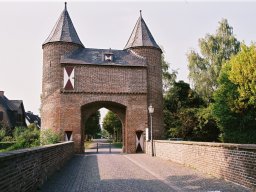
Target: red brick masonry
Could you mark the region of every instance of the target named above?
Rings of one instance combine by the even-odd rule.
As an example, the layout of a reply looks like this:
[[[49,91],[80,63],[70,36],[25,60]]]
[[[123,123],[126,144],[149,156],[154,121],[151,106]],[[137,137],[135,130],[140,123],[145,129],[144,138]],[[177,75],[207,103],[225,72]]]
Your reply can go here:
[[[65,162],[73,156],[74,152],[74,142],[65,142],[62,143],[33,148],[26,149],[13,151],[5,153],[0,153],[0,191],[3,192],[8,191],[13,192],[32,191],[36,191],[39,186],[53,173],[66,163]]]
[[[142,57],[146,60],[146,66],[129,65],[109,65],[69,63],[61,63],[61,59],[65,54],[70,53],[78,48],[76,44],[61,42],[49,43],[43,46],[43,67],[41,116],[42,120],[42,129],[52,129],[58,131],[64,136],[66,131],[72,132],[72,139],[75,144],[75,152],[80,153],[84,153],[84,145],[85,125],[88,117],[99,109],[103,107],[107,108],[117,114],[122,123],[123,141],[123,152],[128,153],[136,153],[136,131],[144,131],[148,126],[148,107],[151,103],[155,109],[153,117],[154,138],[158,139],[162,139],[163,131],[163,107],[162,84],[161,57],[161,50],[149,47],[145,48],[132,48],[133,54]],[[66,90],[63,88],[64,74],[64,67],[73,65],[75,74],[74,81],[74,90]]]
[[[236,144],[218,143],[196,142],[172,141],[154,140],[154,148],[156,156],[192,167],[204,173],[209,174],[218,178],[223,178],[230,181],[250,188],[254,191],[256,191],[256,144]],[[151,147],[150,142],[146,142],[146,153],[151,154]]]

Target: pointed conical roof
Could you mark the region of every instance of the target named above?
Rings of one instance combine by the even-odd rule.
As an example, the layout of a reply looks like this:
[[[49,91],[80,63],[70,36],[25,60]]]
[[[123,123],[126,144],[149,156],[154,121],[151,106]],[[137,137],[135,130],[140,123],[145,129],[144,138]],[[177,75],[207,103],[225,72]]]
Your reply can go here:
[[[43,44],[43,45],[50,42],[69,42],[81,45],[82,46],[83,46],[82,42],[80,40],[74,27],[71,19],[67,10],[66,5],[66,1],[65,3],[65,7],[58,20],[50,34],[46,40]]]
[[[143,18],[142,17],[141,11],[140,10],[140,15],[139,19],[138,19],[136,24],[128,41],[124,49],[127,49],[133,47],[154,47],[160,49],[160,48],[155,41]]]

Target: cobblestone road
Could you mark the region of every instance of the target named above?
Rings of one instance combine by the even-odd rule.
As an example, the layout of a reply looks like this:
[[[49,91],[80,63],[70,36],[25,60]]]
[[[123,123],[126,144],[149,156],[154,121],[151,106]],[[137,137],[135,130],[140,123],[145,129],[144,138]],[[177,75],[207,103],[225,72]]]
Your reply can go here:
[[[111,154],[110,155],[107,151],[96,154],[90,153],[83,155],[76,155],[67,163],[65,167],[48,179],[48,180],[42,187],[40,191],[45,192],[126,192],[170,192],[174,191],[185,192],[246,192],[249,190],[240,186],[202,174],[192,169],[184,167],[178,164],[172,162],[149,156],[145,154],[120,154],[116,152]]]

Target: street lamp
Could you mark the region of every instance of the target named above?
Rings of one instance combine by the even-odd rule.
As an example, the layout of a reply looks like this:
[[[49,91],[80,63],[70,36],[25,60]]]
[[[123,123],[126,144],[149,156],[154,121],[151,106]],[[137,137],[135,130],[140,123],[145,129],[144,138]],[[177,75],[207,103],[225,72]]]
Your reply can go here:
[[[150,116],[150,126],[151,138],[151,142],[152,156],[154,156],[153,141],[153,137],[152,122],[152,115],[154,112],[154,107],[153,109],[152,104],[150,104],[150,107],[149,105],[148,109]]]

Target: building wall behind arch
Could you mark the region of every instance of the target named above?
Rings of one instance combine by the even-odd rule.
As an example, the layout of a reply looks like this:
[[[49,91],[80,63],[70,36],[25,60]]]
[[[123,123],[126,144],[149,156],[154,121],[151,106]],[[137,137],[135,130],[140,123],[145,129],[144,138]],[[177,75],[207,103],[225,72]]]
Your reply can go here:
[[[92,93],[90,92],[111,93],[147,93],[147,67],[132,67],[126,66],[104,65],[105,66],[97,65],[75,65],[75,87],[74,91]],[[64,67],[67,65],[61,65]]]

